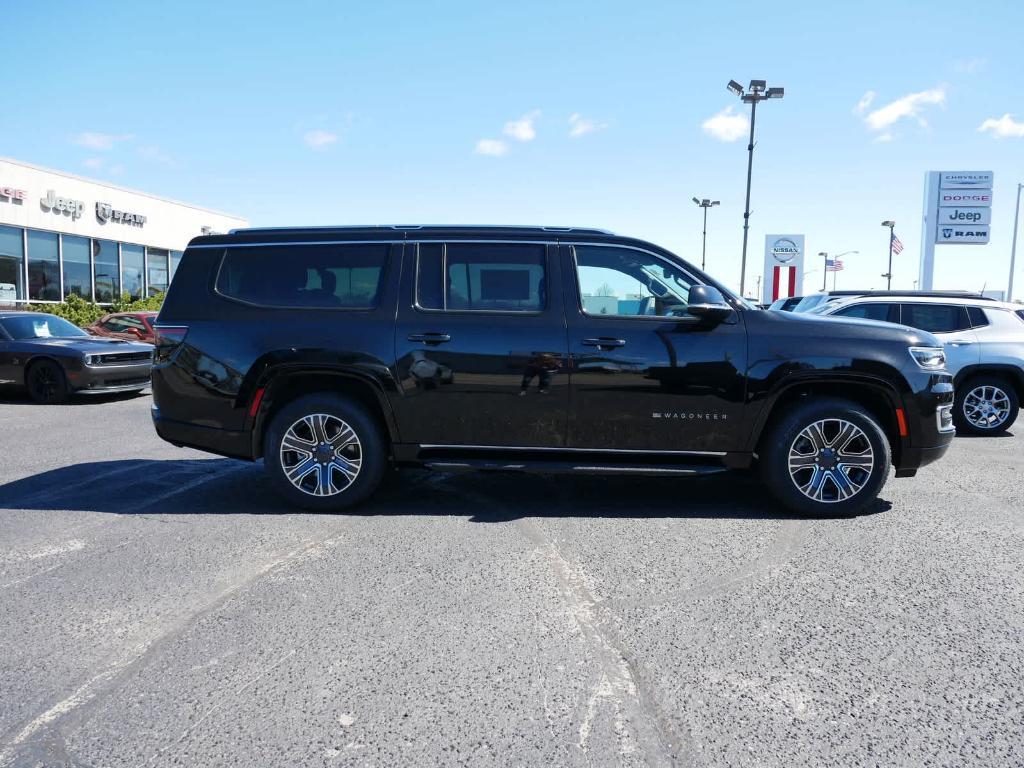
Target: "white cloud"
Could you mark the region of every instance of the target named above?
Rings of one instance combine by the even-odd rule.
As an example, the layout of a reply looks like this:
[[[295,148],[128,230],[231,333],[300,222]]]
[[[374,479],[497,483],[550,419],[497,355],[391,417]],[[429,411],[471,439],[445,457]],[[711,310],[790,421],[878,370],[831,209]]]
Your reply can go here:
[[[878,135],[874,140],[875,143],[887,143],[893,141],[895,137],[893,133],[887,131],[883,133]]]
[[[316,150],[321,150],[338,141],[338,135],[322,129],[317,129],[308,131],[304,134],[303,139],[304,143],[310,148]]]
[[[859,115],[863,115],[870,106],[876,95],[875,91],[869,90],[861,97],[854,109],[854,114]]]
[[[953,69],[959,73],[974,74],[984,69],[987,63],[986,58],[977,57],[965,60],[956,60],[953,64]]]
[[[88,168],[95,170],[101,169],[103,167],[105,160],[99,157],[86,158],[83,162],[83,166],[84,165]]]
[[[589,118],[585,118],[578,113],[573,113],[569,119],[570,129],[568,134],[570,138],[577,138],[589,133],[601,130],[607,127],[607,123],[599,123]]]
[[[72,137],[72,143],[80,146],[99,151],[110,151],[116,143],[133,139],[135,137],[131,134],[122,134],[118,135],[95,132],[83,132]]]
[[[915,118],[921,126],[926,127],[927,123],[922,114],[925,107],[933,105],[944,106],[946,102],[946,96],[945,87],[939,87],[920,92],[908,94],[880,108],[869,113],[864,119],[866,126],[873,131],[884,131],[903,119],[908,118]]]
[[[734,106],[729,106],[703,122],[702,127],[705,134],[722,142],[732,142],[744,137],[747,133],[749,124],[745,114],[734,114]]]
[[[536,136],[536,131],[533,123],[541,116],[540,110],[533,110],[516,120],[508,121],[503,128],[503,133],[508,136],[520,142],[527,142],[533,140]]]
[[[998,138],[1024,138],[1024,122],[1019,122],[1014,120],[1008,112],[998,119],[992,118],[986,119],[978,128],[978,132],[990,132],[993,137]]]
[[[170,156],[165,153],[159,146],[153,145],[148,145],[139,148],[138,151],[139,156],[150,161],[168,166],[173,165],[173,161]]]
[[[475,146],[474,153],[487,156],[504,156],[508,151],[508,146],[506,142],[495,139],[480,139]]]

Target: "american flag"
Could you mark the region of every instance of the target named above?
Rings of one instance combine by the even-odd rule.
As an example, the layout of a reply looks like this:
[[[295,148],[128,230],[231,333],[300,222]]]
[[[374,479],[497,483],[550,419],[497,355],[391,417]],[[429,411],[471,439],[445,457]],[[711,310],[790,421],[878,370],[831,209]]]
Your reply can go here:
[[[837,272],[843,270],[843,264],[842,260],[829,258],[830,259],[826,259],[826,264],[825,266],[826,272]]]
[[[897,236],[892,232],[891,239],[891,246],[893,253],[898,255],[902,251],[904,246]]]

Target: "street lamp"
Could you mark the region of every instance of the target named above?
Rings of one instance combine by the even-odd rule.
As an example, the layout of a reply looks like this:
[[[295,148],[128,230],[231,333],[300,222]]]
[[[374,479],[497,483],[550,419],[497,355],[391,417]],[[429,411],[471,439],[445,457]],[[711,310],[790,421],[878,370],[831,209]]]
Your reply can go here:
[[[756,107],[757,103],[769,99],[781,99],[784,95],[784,87],[767,87],[765,80],[751,80],[747,92],[736,80],[730,80],[727,85],[727,89],[740,98],[743,103],[749,103],[751,107],[750,134],[748,145],[748,167],[746,191],[746,199],[744,215],[744,226],[740,286],[740,296],[744,294],[745,273],[749,227],[750,207],[750,200]]]
[[[1021,192],[1024,187],[1024,183],[1018,183],[1012,242],[1009,279],[1006,300],[1008,302],[1012,301],[1015,264],[1020,208]]]
[[[890,232],[889,245],[888,272],[880,276],[887,278],[887,290],[891,290],[892,265],[893,245],[893,231],[895,224],[895,220],[886,220],[880,223],[884,227],[888,227]]]
[[[701,199],[694,197],[692,199],[695,204],[703,208],[703,236],[702,259],[702,271],[705,271],[706,253],[706,236],[707,212],[709,207],[721,205],[719,200]]]
[[[819,252],[818,256],[824,259],[823,291],[827,289],[827,273],[828,275],[827,263],[829,256],[827,252]],[[860,252],[856,250],[848,250],[831,257],[835,260],[843,256],[853,254],[857,254]],[[833,290],[835,290],[837,276],[834,276],[834,283]]]

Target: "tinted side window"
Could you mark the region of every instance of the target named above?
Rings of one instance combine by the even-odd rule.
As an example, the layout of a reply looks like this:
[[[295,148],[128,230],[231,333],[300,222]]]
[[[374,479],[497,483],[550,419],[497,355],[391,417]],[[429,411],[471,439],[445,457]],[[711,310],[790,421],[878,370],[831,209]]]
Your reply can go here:
[[[583,312],[588,315],[647,316],[677,316],[686,313],[690,286],[695,282],[678,267],[651,254],[633,249],[585,245],[574,247],[578,280]]]
[[[985,312],[984,312],[983,308],[976,306],[968,306],[967,310],[970,321],[972,327],[976,328],[986,326],[990,324]]]
[[[850,306],[836,312],[838,316],[876,320],[890,322],[895,322],[896,313],[893,305],[885,303],[867,303]]]
[[[424,243],[419,248],[417,279],[417,305],[424,309],[460,311],[534,312],[544,310],[546,303],[545,245],[537,244]]]
[[[317,245],[228,248],[223,257],[215,289],[222,295],[259,305],[273,307],[371,309],[377,305],[389,248],[389,244],[358,244],[354,245]]]
[[[965,307],[961,305],[921,304],[903,304],[902,309],[902,321],[905,325],[934,333],[949,333],[971,328],[971,325]]]

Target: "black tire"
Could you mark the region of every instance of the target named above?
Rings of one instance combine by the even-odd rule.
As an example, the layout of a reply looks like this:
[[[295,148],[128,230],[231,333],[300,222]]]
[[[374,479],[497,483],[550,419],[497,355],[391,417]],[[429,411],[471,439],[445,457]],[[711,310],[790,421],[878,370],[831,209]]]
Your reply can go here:
[[[1013,425],[1019,413],[1019,399],[1013,384],[999,375],[983,374],[971,377],[957,386],[953,414],[954,424],[960,433],[984,436],[1003,433]],[[984,398],[990,402],[998,405],[1003,412],[997,416],[995,410],[986,415],[978,412],[979,399],[973,396],[980,392],[986,395],[991,394],[992,398]],[[1007,404],[1009,410],[1002,410]],[[973,415],[973,422],[968,412]]]
[[[31,364],[26,373],[26,383],[31,398],[36,402],[42,404],[57,404],[65,402],[69,395],[69,388],[62,368],[56,363],[51,360],[40,360]]]
[[[327,393],[319,393],[302,397],[288,404],[273,418],[264,438],[264,464],[271,481],[282,496],[292,504],[317,512],[337,511],[358,504],[370,496],[380,483],[386,468],[388,457],[387,444],[377,423],[363,406],[348,399]],[[333,449],[324,441],[311,445],[308,452],[282,450],[282,442],[294,426],[291,438],[315,438],[317,434],[338,440]],[[340,447],[349,440],[343,429],[346,425],[351,430],[357,442]],[[358,457],[359,464],[353,480],[348,475]],[[297,484],[289,479],[289,467],[295,477],[302,475]],[[319,432],[314,432],[313,422],[320,423]],[[299,424],[307,416],[312,423]],[[322,479],[331,486],[326,488],[320,484]],[[314,417],[326,416],[322,423]]]
[[[759,465],[761,477],[778,501],[788,509],[803,515],[822,516],[847,516],[859,513],[875,500],[887,480],[891,463],[891,450],[888,440],[875,418],[861,406],[849,401],[831,398],[798,400],[772,427],[762,440],[759,449]],[[822,421],[821,451],[811,444],[808,430]],[[835,446],[839,446],[844,423],[853,426],[846,434],[853,435],[845,444],[846,452],[837,457]],[[790,452],[799,468],[790,473]]]

